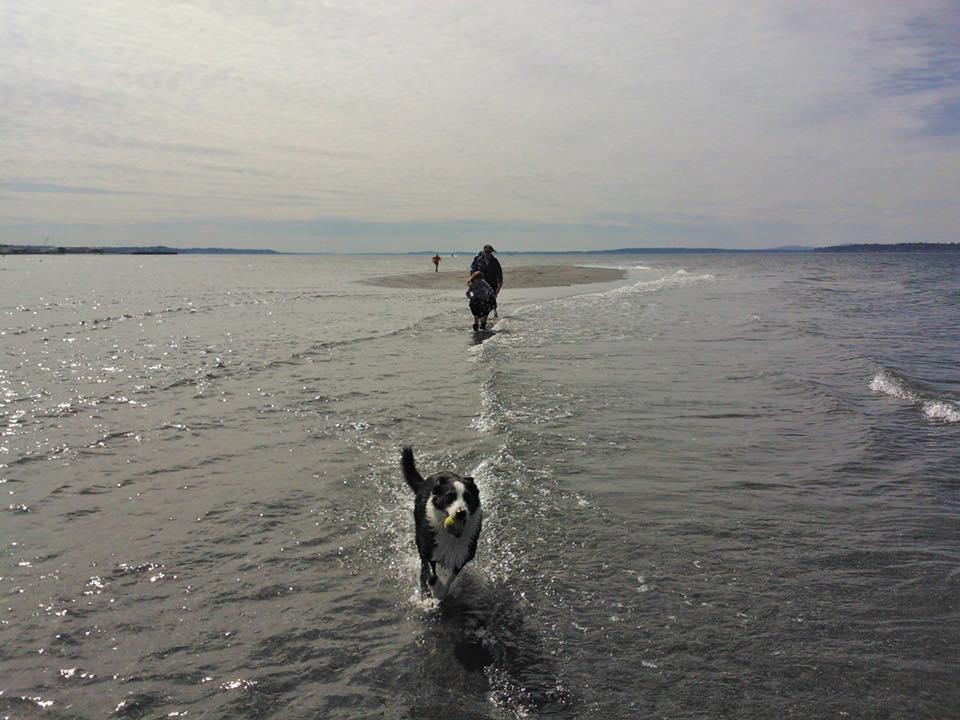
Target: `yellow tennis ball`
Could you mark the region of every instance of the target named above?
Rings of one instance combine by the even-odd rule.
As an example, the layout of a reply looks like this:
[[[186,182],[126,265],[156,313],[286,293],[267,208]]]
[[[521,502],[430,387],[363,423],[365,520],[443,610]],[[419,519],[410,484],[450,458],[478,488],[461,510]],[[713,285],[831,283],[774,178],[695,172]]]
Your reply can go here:
[[[456,524],[456,520],[451,516],[447,516],[444,521],[444,528],[449,529]]]

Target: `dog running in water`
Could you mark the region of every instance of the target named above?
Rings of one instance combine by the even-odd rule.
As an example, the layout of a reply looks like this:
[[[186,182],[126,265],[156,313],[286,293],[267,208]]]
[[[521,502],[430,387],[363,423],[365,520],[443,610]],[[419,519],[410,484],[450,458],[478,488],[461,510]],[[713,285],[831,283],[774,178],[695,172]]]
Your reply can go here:
[[[454,580],[465,565],[474,558],[482,524],[482,514],[479,491],[472,477],[462,477],[450,471],[442,471],[423,478],[416,468],[412,448],[404,447],[401,454],[401,466],[404,478],[415,494],[414,515],[416,542],[421,561],[420,585],[423,596],[431,595],[440,602],[446,597]]]

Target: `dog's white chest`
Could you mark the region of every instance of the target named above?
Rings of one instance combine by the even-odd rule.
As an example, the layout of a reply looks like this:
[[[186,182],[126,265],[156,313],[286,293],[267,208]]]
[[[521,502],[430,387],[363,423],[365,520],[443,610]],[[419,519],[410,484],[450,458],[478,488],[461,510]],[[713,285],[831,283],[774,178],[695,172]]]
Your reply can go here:
[[[434,547],[432,560],[438,564],[437,571],[439,575],[441,565],[445,570],[461,567],[466,562],[469,555],[469,549],[471,538],[465,533],[459,538],[442,531],[438,534],[436,546]]]
[[[438,540],[432,554],[437,582],[432,589],[432,593],[436,599],[441,600],[448,594],[451,585],[456,578],[455,570],[461,568],[467,561],[469,557],[469,548],[472,536],[465,533],[460,538],[444,533]]]

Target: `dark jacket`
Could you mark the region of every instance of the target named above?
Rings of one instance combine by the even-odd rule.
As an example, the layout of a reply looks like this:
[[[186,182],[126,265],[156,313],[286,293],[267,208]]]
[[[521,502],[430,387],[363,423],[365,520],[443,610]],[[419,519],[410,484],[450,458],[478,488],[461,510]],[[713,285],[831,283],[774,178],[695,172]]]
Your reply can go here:
[[[489,285],[495,290],[503,284],[503,272],[500,264],[496,257],[491,254],[488,258],[482,251],[474,257],[470,267],[471,273],[478,270],[483,273],[484,278]]]

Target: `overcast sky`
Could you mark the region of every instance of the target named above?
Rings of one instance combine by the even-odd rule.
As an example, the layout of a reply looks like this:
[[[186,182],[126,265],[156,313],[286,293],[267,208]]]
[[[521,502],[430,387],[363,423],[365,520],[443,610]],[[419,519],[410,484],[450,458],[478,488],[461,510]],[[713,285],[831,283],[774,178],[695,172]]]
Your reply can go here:
[[[501,250],[581,249],[654,246],[764,247],[852,242],[960,241],[960,4],[955,0],[613,0],[461,1],[351,0],[0,0],[0,243],[104,244],[250,247],[313,251],[469,250],[490,240]]]

